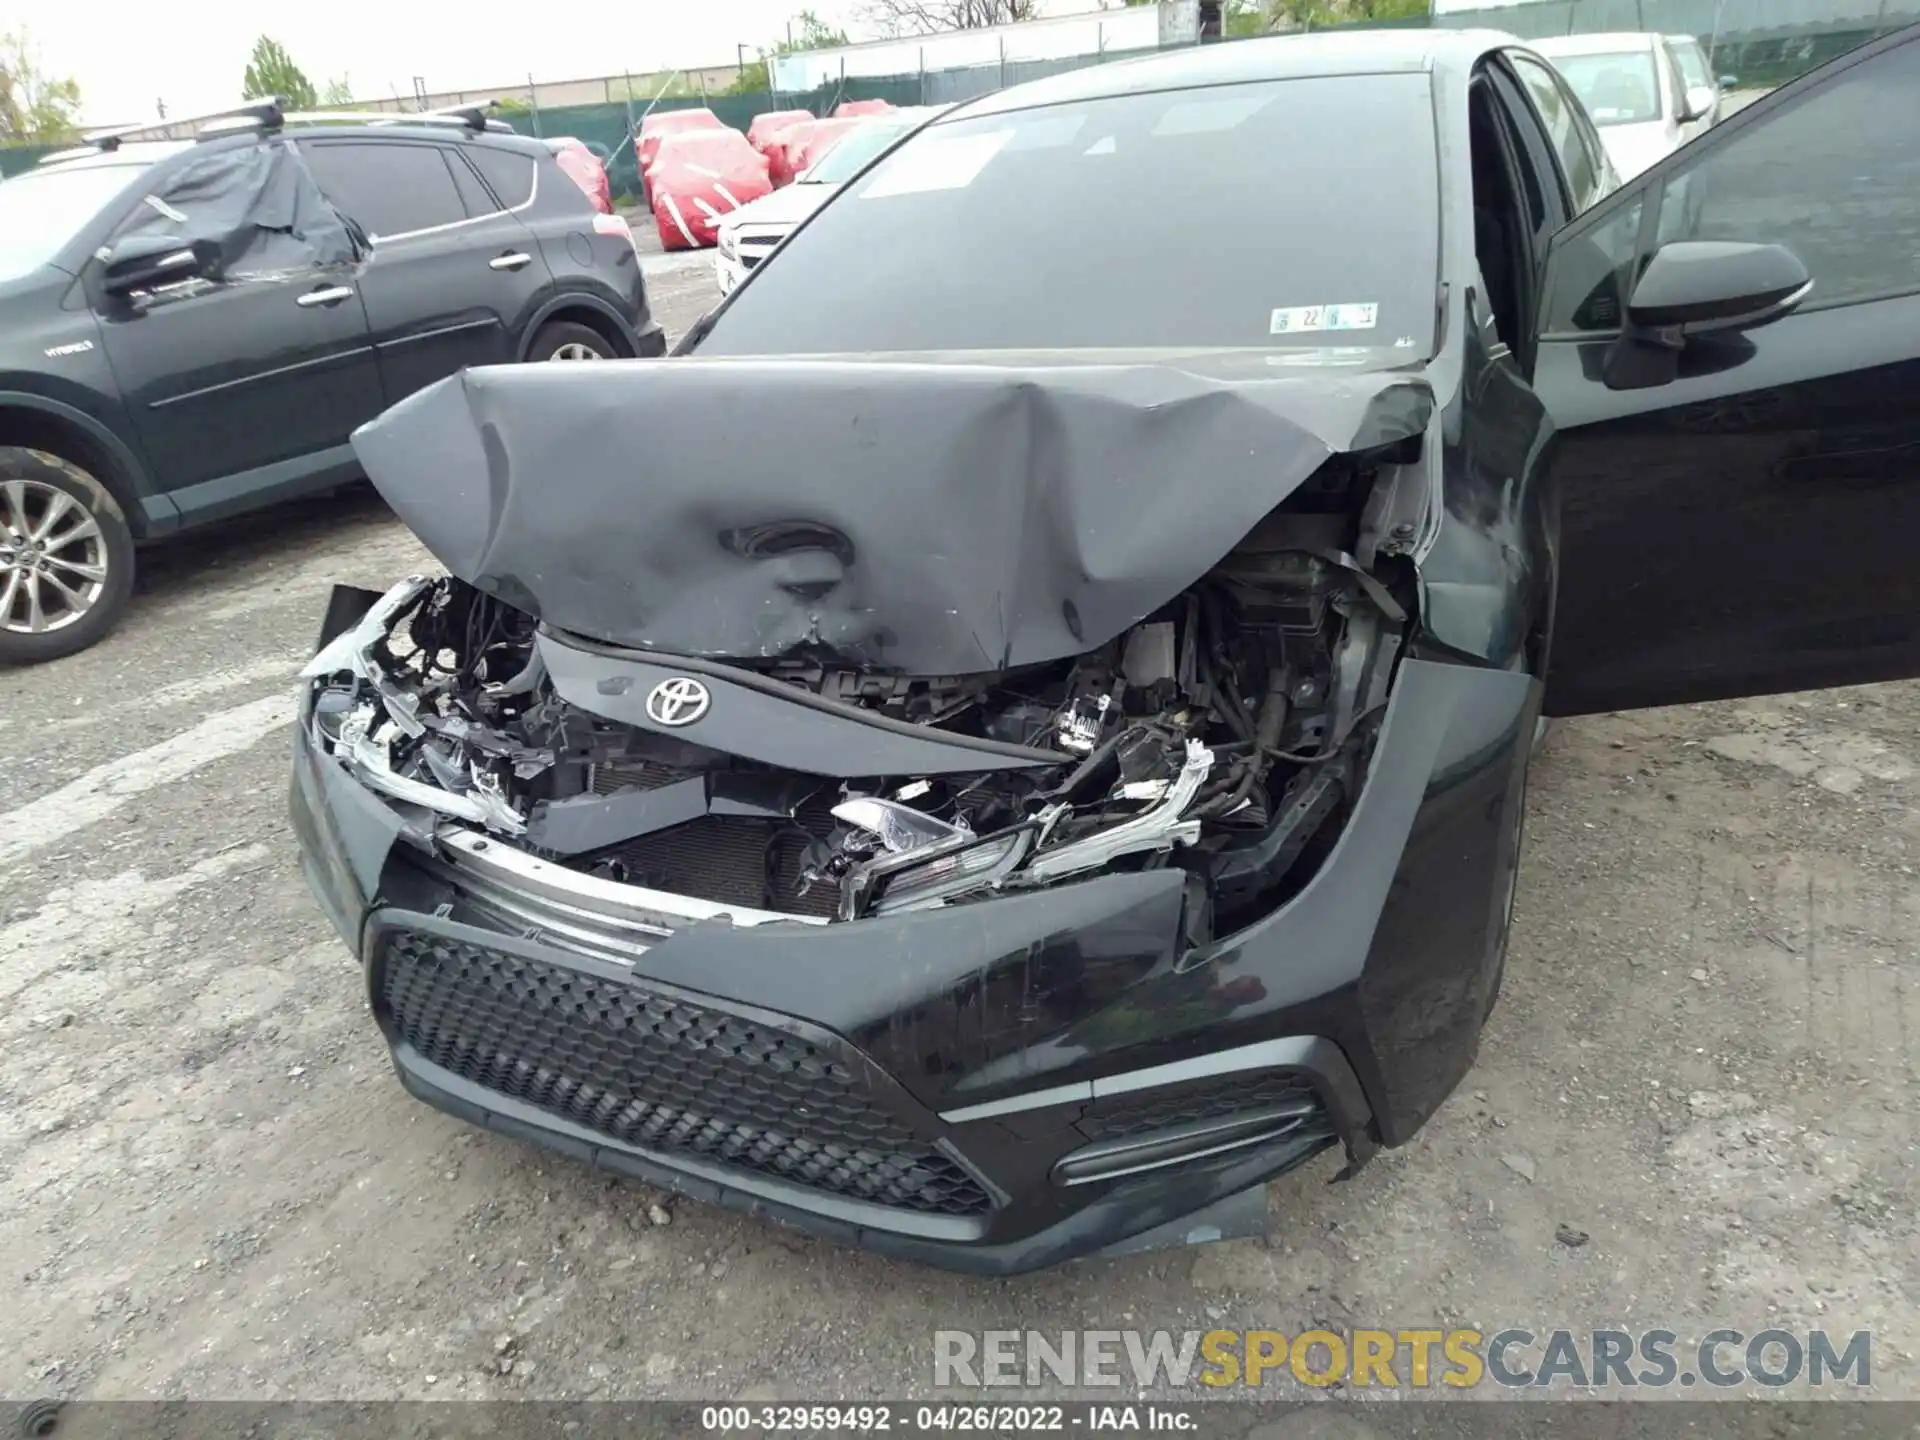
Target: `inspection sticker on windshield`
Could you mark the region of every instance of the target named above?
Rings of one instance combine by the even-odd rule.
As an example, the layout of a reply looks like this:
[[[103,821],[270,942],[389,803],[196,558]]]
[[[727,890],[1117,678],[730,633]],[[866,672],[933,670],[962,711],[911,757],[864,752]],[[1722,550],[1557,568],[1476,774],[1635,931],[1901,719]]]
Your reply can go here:
[[[1276,335],[1340,331],[1369,330],[1377,327],[1378,303],[1341,303],[1273,309],[1271,313],[1270,333]]]

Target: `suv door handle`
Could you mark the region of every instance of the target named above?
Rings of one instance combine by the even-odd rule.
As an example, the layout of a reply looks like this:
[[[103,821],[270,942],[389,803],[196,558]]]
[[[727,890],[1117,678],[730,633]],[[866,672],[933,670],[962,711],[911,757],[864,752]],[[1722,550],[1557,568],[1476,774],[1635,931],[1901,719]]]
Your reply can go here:
[[[525,252],[511,252],[499,256],[489,261],[490,268],[496,271],[510,271],[517,270],[531,263],[532,257]]]
[[[355,292],[351,286],[333,286],[306,293],[297,297],[296,304],[304,308],[331,305],[352,297]]]

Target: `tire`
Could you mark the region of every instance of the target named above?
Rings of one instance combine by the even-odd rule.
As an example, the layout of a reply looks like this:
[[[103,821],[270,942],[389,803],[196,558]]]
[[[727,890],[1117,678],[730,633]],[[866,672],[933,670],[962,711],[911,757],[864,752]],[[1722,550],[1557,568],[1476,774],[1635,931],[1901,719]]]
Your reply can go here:
[[[528,362],[603,360],[615,358],[617,353],[604,336],[586,325],[574,322],[552,322],[542,327],[536,334],[527,354]]]
[[[28,1403],[21,1408],[17,1416],[16,1425],[19,1440],[43,1440],[57,1428],[62,1402],[54,1400],[37,1400]]]
[[[135,567],[134,543],[119,504],[94,477],[70,462],[44,451],[0,446],[0,664],[33,664],[74,654],[97,643],[119,622],[131,597]]]

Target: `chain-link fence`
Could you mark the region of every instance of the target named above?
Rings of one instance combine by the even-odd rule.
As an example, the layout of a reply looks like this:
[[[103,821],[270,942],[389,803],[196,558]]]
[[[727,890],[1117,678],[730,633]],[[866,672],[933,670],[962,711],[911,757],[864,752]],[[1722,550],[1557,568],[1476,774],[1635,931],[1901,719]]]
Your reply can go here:
[[[1530,40],[1563,34],[1647,30],[1695,36],[1710,50],[1714,71],[1743,87],[1774,87],[1866,41],[1920,20],[1920,0],[1528,0],[1476,9],[1456,9],[1442,0],[1438,15],[1391,22],[1398,27],[1492,27]],[[597,93],[611,97],[594,103],[542,104],[540,83],[502,94],[504,119],[523,133],[546,137],[571,135],[607,151],[610,178],[617,194],[638,194],[640,186],[632,135],[648,112],[705,106],[727,125],[744,131],[756,114],[775,109],[804,109],[827,116],[844,100],[883,99],[900,106],[952,104],[1045,76],[1153,52],[1140,49],[1038,59],[1008,58],[1004,49],[995,63],[881,76],[843,74],[810,90],[795,92],[718,93],[717,77],[699,73],[699,93],[687,94],[686,77],[671,77],[658,88],[675,92],[649,99],[645,82],[622,77],[562,82],[547,88],[569,97]],[[0,177],[28,169],[53,146],[0,147]],[[458,98],[467,102],[487,97],[476,91]],[[623,89],[629,98],[610,98]]]
[[[1647,31],[1695,36],[1710,52],[1716,75],[1731,75],[1741,87],[1777,86],[1875,37],[1920,20],[1920,0],[1530,0],[1526,3],[1465,10],[1445,10],[1432,23],[1450,28],[1488,27],[1504,30],[1529,40],[1580,33]]]

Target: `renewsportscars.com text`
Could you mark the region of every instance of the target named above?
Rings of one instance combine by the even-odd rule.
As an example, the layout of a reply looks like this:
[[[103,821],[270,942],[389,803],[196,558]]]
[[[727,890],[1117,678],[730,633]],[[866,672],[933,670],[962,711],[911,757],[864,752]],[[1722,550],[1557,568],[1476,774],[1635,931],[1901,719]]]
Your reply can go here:
[[[1613,1389],[1811,1385],[1866,1388],[1871,1386],[1871,1333],[1716,1329],[1693,1341],[1668,1330],[1576,1330],[1356,1329],[1344,1332],[1316,1329],[1291,1335],[1278,1331],[937,1331],[934,1338],[934,1384],[939,1387],[1036,1386],[1048,1382],[1078,1386],[1254,1387],[1292,1383],[1318,1387],[1467,1389],[1490,1384],[1514,1388],[1580,1387]]]

